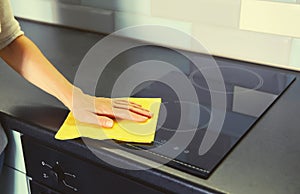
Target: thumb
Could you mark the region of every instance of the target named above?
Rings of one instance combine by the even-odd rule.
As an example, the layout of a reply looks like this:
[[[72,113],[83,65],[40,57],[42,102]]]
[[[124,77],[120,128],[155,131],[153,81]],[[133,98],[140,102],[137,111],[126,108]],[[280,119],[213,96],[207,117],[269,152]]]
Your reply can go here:
[[[103,127],[108,128],[112,128],[114,123],[115,122],[111,119],[107,117],[103,116],[98,116],[98,124]]]

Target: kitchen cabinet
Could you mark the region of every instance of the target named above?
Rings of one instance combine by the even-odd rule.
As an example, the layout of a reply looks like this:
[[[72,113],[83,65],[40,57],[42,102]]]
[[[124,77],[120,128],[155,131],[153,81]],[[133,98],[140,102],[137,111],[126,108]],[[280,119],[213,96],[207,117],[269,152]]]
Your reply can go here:
[[[23,136],[22,141],[27,172],[27,176],[30,177],[30,186],[32,190],[31,194],[36,194],[40,193],[40,190],[46,190],[46,193],[87,194],[110,193],[132,193],[155,194],[160,194],[164,193],[163,191],[152,187],[124,177],[103,167],[90,163],[64,152],[64,153],[44,145],[36,140],[25,136]]]
[[[5,160],[2,173],[0,176],[0,193],[11,194],[30,194],[30,193],[28,185],[28,179],[26,175],[26,171],[23,153],[21,139],[21,133],[18,132],[14,130],[6,130],[6,133],[9,140],[5,152]]]

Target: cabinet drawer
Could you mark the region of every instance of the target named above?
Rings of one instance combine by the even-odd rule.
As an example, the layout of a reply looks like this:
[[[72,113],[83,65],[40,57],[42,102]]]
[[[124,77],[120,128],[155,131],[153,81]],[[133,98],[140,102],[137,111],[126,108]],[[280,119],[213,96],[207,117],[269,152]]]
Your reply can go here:
[[[127,193],[160,194],[161,192],[137,182],[134,181],[106,169],[100,166],[95,165],[79,159],[75,157],[38,143],[33,139],[23,136],[22,139],[27,175],[32,178],[32,180],[45,186],[62,193],[74,194],[115,193]]]

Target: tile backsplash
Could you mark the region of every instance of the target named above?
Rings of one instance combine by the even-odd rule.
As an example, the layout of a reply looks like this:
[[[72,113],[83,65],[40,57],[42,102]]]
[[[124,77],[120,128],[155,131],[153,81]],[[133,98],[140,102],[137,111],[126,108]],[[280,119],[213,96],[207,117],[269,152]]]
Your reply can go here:
[[[103,33],[109,33],[127,27],[139,25],[157,25],[171,27],[183,32],[200,41],[204,47],[214,55],[260,63],[270,65],[279,66],[300,70],[300,32],[300,25],[294,21],[300,21],[300,6],[298,0],[275,0],[271,1],[253,0],[188,0],[184,1],[180,0],[132,0],[128,1],[120,0],[38,0],[11,0],[16,17],[26,18],[51,23],[95,31]],[[261,12],[260,18],[250,15],[258,13],[254,5],[260,5],[261,2],[269,11],[274,8],[282,7],[273,18],[267,18],[274,13]],[[188,39],[187,40],[175,42],[173,46],[189,50],[198,51]],[[144,34],[127,35],[129,36],[141,39],[148,39],[150,35]],[[291,17],[290,10],[295,13]]]

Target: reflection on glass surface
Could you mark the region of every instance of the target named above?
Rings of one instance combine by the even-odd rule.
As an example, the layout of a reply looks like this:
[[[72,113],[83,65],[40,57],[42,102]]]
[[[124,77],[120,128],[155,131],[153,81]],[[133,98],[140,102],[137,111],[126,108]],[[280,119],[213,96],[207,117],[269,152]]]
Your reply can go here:
[[[233,101],[232,111],[242,114],[248,115],[250,116],[259,117],[272,103],[275,99],[278,96],[270,93],[259,91],[254,90],[237,86],[234,86]]]

